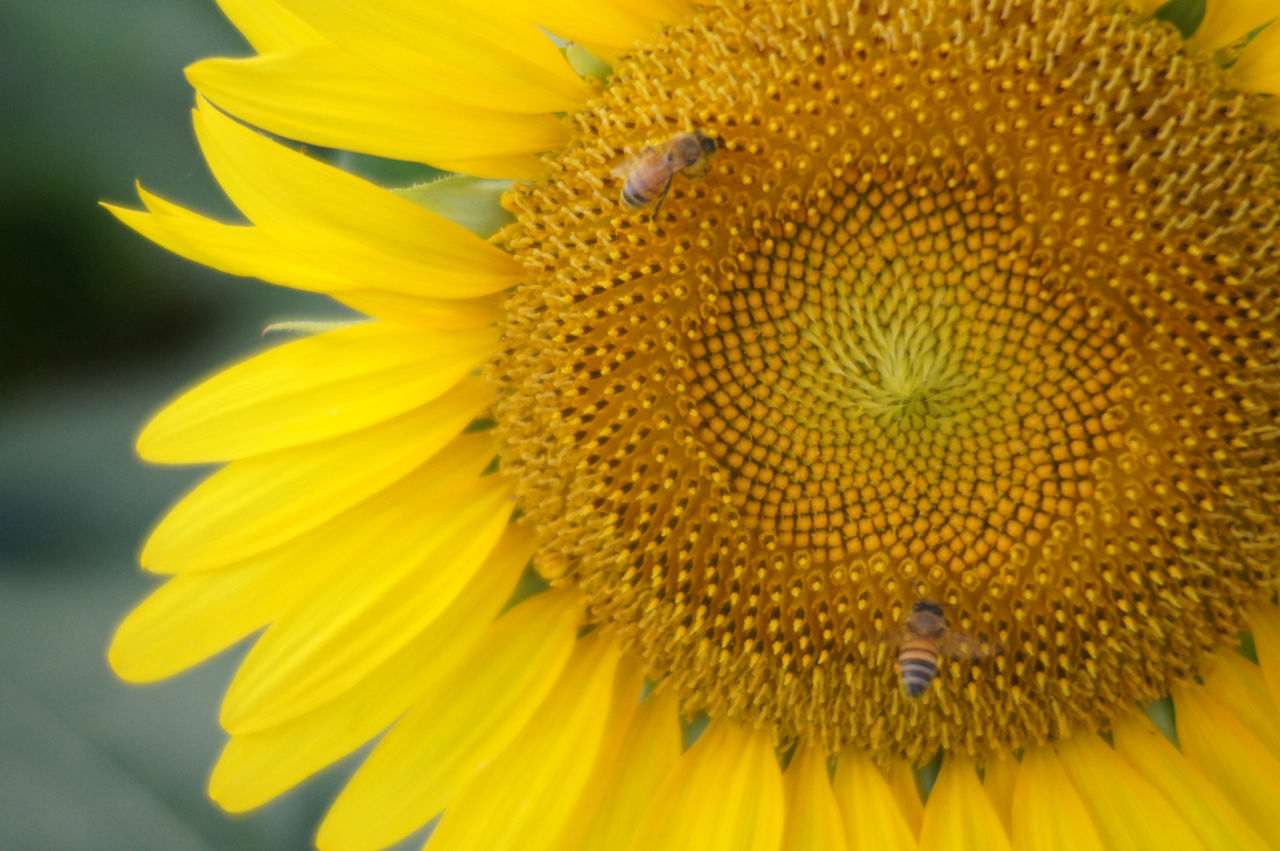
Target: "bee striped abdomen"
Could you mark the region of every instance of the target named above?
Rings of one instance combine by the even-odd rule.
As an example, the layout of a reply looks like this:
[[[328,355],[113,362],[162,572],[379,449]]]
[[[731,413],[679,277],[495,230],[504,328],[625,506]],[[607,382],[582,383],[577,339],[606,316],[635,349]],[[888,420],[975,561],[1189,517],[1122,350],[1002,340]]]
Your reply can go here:
[[[907,640],[901,645],[898,656],[897,665],[903,686],[908,695],[914,698],[920,696],[928,687],[937,672],[939,654],[937,645],[933,640],[917,636]]]
[[[645,185],[641,185],[641,181],[630,179],[623,185],[622,196],[623,203],[629,208],[636,209],[646,206],[657,191]]]

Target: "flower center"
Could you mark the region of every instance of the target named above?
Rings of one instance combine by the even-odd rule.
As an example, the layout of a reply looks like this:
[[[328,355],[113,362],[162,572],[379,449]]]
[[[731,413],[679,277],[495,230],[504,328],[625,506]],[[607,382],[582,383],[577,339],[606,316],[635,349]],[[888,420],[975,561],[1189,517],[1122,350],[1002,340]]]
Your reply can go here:
[[[919,759],[942,747],[974,754],[1019,748],[1082,729],[1105,729],[1115,713],[1194,674],[1200,654],[1237,634],[1244,606],[1264,595],[1280,546],[1276,305],[1276,138],[1251,117],[1248,100],[1219,95],[1212,71],[1184,56],[1175,31],[1090,0],[936,0],[896,4],[743,2],[675,26],[622,61],[595,101],[572,120],[578,141],[551,161],[548,181],[517,188],[506,200],[518,219],[502,236],[529,272],[508,303],[504,350],[491,366],[504,459],[529,523],[543,538],[539,570],[583,589],[592,621],[617,633],[686,705],[808,740]],[[921,697],[908,697],[893,666],[904,623],[921,596],[940,602],[951,632],[988,649],[976,658],[943,648],[937,673]],[[673,166],[665,197],[637,210],[619,197],[649,149],[696,130],[720,142],[702,175]]]

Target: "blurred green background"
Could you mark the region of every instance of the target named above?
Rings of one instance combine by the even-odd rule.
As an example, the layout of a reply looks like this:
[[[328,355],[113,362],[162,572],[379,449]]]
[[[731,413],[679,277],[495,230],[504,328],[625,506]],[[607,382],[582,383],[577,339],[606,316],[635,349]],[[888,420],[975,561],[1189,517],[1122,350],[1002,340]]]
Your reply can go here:
[[[194,379],[262,345],[261,329],[279,318],[325,316],[333,311],[322,299],[219,275],[175,257],[132,234],[96,205],[100,199],[136,206],[135,178],[171,199],[219,216],[232,212],[203,166],[189,123],[192,94],[182,75],[182,67],[205,55],[246,55],[248,48],[210,0],[21,0],[0,4],[0,177],[4,281],[0,323],[0,750],[0,849],[307,849],[321,813],[352,766],[343,765],[261,811],[237,818],[224,814],[204,796],[207,776],[224,740],[217,723],[217,706],[243,646],[171,681],[143,688],[118,682],[105,665],[105,646],[122,615],[157,583],[136,568],[135,551],[152,522],[203,470],[145,467],[132,455],[133,436],[150,413]]]

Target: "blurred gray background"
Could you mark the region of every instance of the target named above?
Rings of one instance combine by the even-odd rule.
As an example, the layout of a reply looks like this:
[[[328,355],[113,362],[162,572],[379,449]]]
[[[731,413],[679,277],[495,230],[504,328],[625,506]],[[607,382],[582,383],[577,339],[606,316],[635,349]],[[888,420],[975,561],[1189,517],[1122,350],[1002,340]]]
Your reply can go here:
[[[281,849],[310,847],[315,825],[352,764],[343,765],[264,809],[239,818],[224,814],[204,796],[208,772],[224,741],[216,719],[221,694],[245,648],[237,648],[183,676],[146,688],[119,682],[105,665],[105,648],[116,623],[157,583],[136,568],[135,551],[152,522],[203,470],[145,467],[132,454],[132,440],[142,422],[175,392],[216,367],[262,346],[261,329],[273,320],[331,314],[325,300],[217,274],[177,258],[128,231],[96,205],[100,199],[136,206],[135,178],[162,195],[214,215],[232,213],[200,159],[188,118],[193,96],[182,75],[184,65],[207,55],[245,55],[249,49],[210,0],[7,0],[0,1],[0,294],[0,720],[0,849]]]

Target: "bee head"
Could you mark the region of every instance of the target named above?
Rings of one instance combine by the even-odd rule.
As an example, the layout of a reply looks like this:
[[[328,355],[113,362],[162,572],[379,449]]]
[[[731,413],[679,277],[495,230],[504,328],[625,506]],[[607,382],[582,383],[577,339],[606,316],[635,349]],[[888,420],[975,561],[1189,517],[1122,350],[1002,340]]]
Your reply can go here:
[[[928,613],[940,618],[943,617],[943,610],[941,604],[932,600],[922,599],[912,606],[912,613]]]
[[[695,131],[697,138],[702,149],[708,155],[713,154],[718,150],[723,148],[725,144],[722,138],[708,136],[701,131]]]

